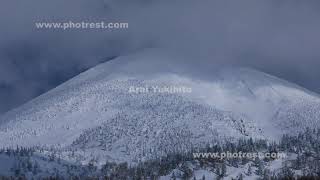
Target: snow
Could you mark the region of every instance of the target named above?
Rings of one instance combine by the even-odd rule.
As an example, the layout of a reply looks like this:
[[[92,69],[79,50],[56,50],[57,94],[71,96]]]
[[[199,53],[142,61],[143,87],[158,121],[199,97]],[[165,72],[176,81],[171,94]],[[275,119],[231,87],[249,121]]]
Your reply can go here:
[[[216,175],[214,173],[207,170],[200,169],[202,170],[196,170],[194,173],[194,177],[197,179],[201,180],[204,175],[206,179],[215,179],[216,177]]]
[[[179,64],[181,57],[173,53],[163,52],[159,50],[151,49],[135,54],[121,57],[93,68],[85,72],[47,93],[12,111],[3,115],[0,119],[0,147],[31,146],[37,145],[46,146],[56,145],[62,148],[75,148],[84,152],[85,156],[91,154],[115,161],[134,161],[163,155],[169,151],[183,151],[195,146],[231,139],[245,137],[277,139],[284,133],[294,133],[302,130],[306,127],[319,127],[320,114],[319,110],[320,106],[319,96],[295,85],[261,72],[245,68],[235,68],[223,69],[218,72],[214,72],[206,78],[191,76],[192,72],[183,65]],[[192,93],[128,93],[130,87],[144,87],[153,85],[162,86],[183,86],[192,88]]]

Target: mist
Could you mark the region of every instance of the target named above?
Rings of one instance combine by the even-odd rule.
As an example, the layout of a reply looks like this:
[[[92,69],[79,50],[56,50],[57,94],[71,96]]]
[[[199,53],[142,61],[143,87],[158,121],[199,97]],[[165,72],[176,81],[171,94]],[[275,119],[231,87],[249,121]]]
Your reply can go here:
[[[256,1],[252,0],[237,1],[233,0],[151,0],[95,0],[91,1],[79,0],[62,1],[34,0],[28,2],[21,0],[4,0],[0,8],[0,21],[1,25],[0,34],[0,112],[4,112],[16,107],[49,90],[85,70],[111,58],[127,54],[147,48],[154,47],[172,50],[189,57],[185,63],[191,67],[198,67],[193,71],[201,71],[201,67],[212,68],[223,66],[243,66],[256,68],[298,84],[313,91],[320,93],[320,84],[318,80],[320,73],[317,69],[320,65],[320,34],[320,5],[319,1],[309,1],[289,0],[285,1],[269,0]],[[68,30],[46,29],[35,29],[34,22],[66,22],[64,21],[121,22],[129,22],[129,29],[113,30],[72,29]]]

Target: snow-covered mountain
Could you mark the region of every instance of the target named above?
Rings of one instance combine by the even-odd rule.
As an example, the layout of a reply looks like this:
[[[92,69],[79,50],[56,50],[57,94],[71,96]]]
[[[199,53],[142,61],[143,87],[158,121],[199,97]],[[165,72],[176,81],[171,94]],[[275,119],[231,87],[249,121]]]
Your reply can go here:
[[[93,68],[83,73],[45,94],[18,108],[7,113],[0,118],[0,147],[31,146],[48,146],[53,145],[60,148],[81,150],[108,160],[123,161],[131,161],[162,156],[170,152],[182,152],[195,147],[200,147],[209,143],[214,144],[219,141],[227,139],[231,140],[243,137],[278,139],[284,133],[294,134],[308,127],[319,128],[320,116],[320,100],[319,96],[298,86],[259,71],[245,68],[229,68],[210,73],[205,76],[192,74],[191,68],[183,65],[183,58],[172,53],[164,53],[160,50],[150,49],[142,52],[117,58]],[[169,92],[169,88],[177,88],[175,92]]]

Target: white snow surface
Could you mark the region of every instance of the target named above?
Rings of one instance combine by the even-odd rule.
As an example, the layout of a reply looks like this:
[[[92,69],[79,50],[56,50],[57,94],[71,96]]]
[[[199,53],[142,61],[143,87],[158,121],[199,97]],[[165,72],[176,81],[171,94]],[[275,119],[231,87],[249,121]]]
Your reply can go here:
[[[217,71],[203,77],[194,75],[190,69],[183,65],[183,57],[172,53],[165,53],[160,50],[150,49],[136,54],[120,57],[92,68],[43,95],[18,108],[7,113],[0,117],[0,147],[30,146],[39,145],[43,146],[58,145],[62,147],[74,148],[94,152],[102,152],[111,159],[117,161],[130,161],[164,155],[168,152],[189,150],[194,147],[201,147],[208,143],[213,143],[226,139],[233,139],[245,137],[277,139],[284,133],[296,133],[307,127],[319,127],[320,115],[320,100],[319,96],[300,87],[270,75],[248,68],[228,68]],[[129,93],[130,87],[153,87],[151,86],[168,87],[187,87],[192,89],[192,93],[167,93],[152,92]]]

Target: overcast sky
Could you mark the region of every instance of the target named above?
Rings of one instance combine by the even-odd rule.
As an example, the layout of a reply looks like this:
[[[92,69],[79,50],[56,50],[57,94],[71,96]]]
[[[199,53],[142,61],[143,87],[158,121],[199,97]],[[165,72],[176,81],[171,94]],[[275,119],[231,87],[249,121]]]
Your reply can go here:
[[[320,68],[320,4],[318,0],[310,0],[306,1],[296,0],[279,1],[275,0],[196,0],[84,0],[52,0],[3,0],[0,7],[0,113],[15,107],[51,89],[82,71],[110,58],[148,47],[160,47],[172,49],[195,58],[192,63],[198,63],[214,67],[224,64],[254,67],[300,85],[313,91],[320,93]],[[39,30],[34,27],[34,22],[62,22],[71,21],[114,22],[129,22],[129,29],[125,30]]]

